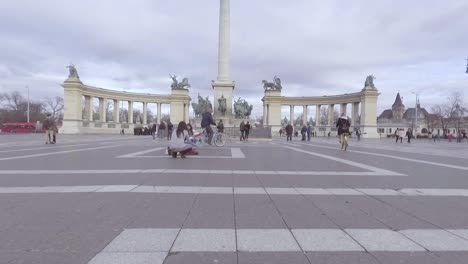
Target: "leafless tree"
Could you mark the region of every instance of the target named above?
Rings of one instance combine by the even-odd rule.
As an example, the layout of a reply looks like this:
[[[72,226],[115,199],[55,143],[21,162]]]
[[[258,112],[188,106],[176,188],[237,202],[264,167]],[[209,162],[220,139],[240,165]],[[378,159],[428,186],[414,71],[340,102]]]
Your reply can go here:
[[[455,91],[447,98],[446,102],[442,104],[434,105],[431,109],[432,113],[437,116],[440,125],[443,130],[445,136],[447,129],[450,124],[459,125],[460,119],[463,115],[466,109],[464,106],[463,95],[460,91]]]
[[[57,96],[54,98],[46,97],[44,100],[44,105],[45,111],[49,111],[53,118],[59,118],[64,108],[64,101],[62,97]]]

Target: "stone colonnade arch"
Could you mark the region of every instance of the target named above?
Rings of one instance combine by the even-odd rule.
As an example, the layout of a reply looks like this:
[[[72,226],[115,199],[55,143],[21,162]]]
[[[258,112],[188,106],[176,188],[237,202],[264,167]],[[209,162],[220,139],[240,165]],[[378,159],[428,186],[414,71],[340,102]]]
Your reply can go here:
[[[294,107],[297,106],[303,107],[303,123],[307,123],[307,110],[309,106],[316,106],[316,114],[315,121],[320,120],[320,111],[322,106],[328,106],[329,110],[327,124],[319,124],[313,127],[321,136],[336,131],[335,126],[335,121],[333,117],[333,110],[335,105],[340,105],[340,113],[345,113],[351,117],[351,129],[360,129],[363,137],[368,138],[378,138],[377,127],[377,110],[378,90],[374,87],[367,86],[361,92],[330,96],[290,97],[282,96],[280,90],[266,90],[263,99],[263,124],[271,127],[273,134],[277,134],[279,130],[282,126],[281,121],[281,110],[282,106],[290,106],[290,122],[294,120]],[[348,103],[352,105],[351,115],[346,112]],[[357,122],[360,110],[360,123]]]
[[[123,129],[129,129],[132,131],[135,126],[133,118],[133,103],[143,103],[143,122],[142,126],[148,125],[147,115],[148,103],[156,103],[158,108],[157,115],[157,122],[161,122],[161,104],[169,104],[171,109],[170,114],[170,119],[175,125],[181,121],[189,122],[189,110],[191,98],[187,89],[172,89],[170,94],[166,95],[134,93],[99,88],[83,84],[79,78],[75,77],[69,77],[62,85],[64,89],[64,117],[61,132],[65,134],[92,133],[118,133]],[[128,102],[128,115],[127,122],[124,123],[119,120],[119,105],[121,101]],[[113,122],[106,122],[106,100],[113,100]],[[99,98],[99,120],[93,120],[93,98]],[[85,114],[83,116],[82,107],[84,97]]]

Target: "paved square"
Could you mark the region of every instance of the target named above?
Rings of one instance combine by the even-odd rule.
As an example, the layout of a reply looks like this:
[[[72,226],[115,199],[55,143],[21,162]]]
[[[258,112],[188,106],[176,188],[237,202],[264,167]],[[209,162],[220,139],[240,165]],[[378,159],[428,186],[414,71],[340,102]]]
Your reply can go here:
[[[221,148],[201,147],[199,157],[189,156],[185,160],[165,157],[166,141],[154,141],[149,137],[119,136],[59,136],[59,144],[44,146],[41,135],[0,135],[0,168],[0,260],[9,263],[93,263],[250,263],[351,263],[466,263],[468,259],[468,172],[466,146],[461,144],[432,144],[419,139],[409,145],[396,145],[388,139],[352,141],[347,152],[339,150],[335,141],[315,137],[309,142],[294,141],[289,143],[280,138],[267,141],[232,142]]]

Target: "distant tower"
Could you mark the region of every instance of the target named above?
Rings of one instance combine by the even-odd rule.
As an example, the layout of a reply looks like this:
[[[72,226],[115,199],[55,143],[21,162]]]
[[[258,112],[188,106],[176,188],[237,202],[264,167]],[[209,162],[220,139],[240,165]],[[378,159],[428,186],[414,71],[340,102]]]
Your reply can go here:
[[[402,102],[402,100],[399,93],[398,92],[394,103],[392,106],[392,110],[393,118],[395,121],[401,121],[403,117],[405,111],[405,107]]]

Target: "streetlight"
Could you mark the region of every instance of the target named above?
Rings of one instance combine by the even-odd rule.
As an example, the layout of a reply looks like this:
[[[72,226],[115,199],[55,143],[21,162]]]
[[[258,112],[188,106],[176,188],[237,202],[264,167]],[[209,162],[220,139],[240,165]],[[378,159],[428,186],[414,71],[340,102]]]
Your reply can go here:
[[[26,86],[26,88],[28,91],[28,97],[27,112],[27,123],[31,122],[30,121],[30,93],[29,86]]]
[[[413,95],[414,93],[416,97],[415,114],[415,130],[414,132],[417,136],[418,122],[418,108],[419,102],[418,93],[414,92],[412,92]]]

